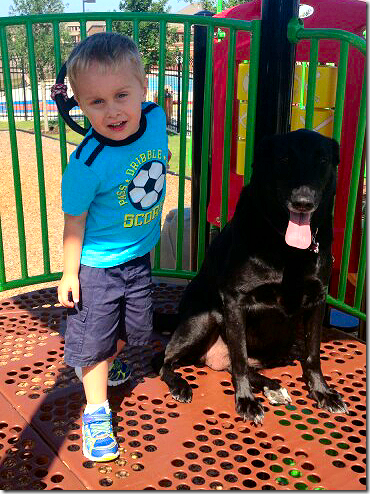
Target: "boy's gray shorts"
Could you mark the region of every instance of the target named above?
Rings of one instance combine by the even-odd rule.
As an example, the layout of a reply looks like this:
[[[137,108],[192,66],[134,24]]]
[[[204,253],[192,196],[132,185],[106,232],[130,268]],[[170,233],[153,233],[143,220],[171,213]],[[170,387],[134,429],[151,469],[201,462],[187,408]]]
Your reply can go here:
[[[149,253],[144,256],[111,268],[98,268],[81,265],[79,274],[80,288],[80,302],[74,308],[67,311],[67,327],[65,337],[65,345],[64,358],[67,365],[82,367],[92,365],[107,359],[113,355],[116,350],[117,339],[122,339],[131,345],[143,345],[149,343],[152,332],[153,311],[152,306],[152,288],[150,258]]]

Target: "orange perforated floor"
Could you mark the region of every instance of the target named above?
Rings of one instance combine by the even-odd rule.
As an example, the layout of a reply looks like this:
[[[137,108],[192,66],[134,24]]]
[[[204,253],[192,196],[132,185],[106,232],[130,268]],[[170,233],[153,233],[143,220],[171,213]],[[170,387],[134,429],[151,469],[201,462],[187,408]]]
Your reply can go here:
[[[307,389],[301,377],[301,367],[296,360],[291,365],[263,371],[266,375],[279,379],[291,394],[292,404],[273,406],[262,395],[257,398],[264,404],[265,416],[263,425],[257,427],[241,419],[235,412],[233,387],[228,372],[216,372],[201,366],[183,367],[180,371],[193,387],[194,396],[192,404],[182,404],[173,400],[166,386],[152,370],[150,363],[153,353],[165,347],[166,335],[156,334],[151,345],[126,349],[122,357],[131,365],[133,376],[129,384],[110,389],[109,398],[113,412],[114,429],[120,445],[120,458],[110,463],[94,463],[83,458],[81,444],[81,414],[85,404],[82,385],[74,373],[63,361],[65,310],[57,305],[56,289],[43,289],[0,302],[0,490],[47,490],[247,490],[366,490],[366,422],[366,347],[362,342],[340,331],[325,329],[321,352],[323,372],[329,383],[344,395],[350,415],[334,414],[318,409],[307,395]],[[160,283],[155,286],[154,294],[157,311],[175,312],[183,287]]]

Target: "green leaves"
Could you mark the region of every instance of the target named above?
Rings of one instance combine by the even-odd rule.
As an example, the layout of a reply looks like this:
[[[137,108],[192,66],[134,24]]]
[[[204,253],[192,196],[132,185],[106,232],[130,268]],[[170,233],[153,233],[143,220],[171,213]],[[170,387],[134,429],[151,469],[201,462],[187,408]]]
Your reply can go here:
[[[38,23],[33,25],[33,39],[37,74],[39,79],[44,80],[50,77],[54,77],[55,66],[54,57],[54,50],[53,29],[51,24],[47,23]],[[14,0],[10,8],[9,15],[32,15],[52,13],[60,13],[64,12],[64,4],[62,0]],[[17,65],[21,65],[27,71],[29,63],[29,44],[24,26],[15,26],[8,29],[8,45],[10,58],[16,61]],[[60,29],[60,36],[62,59],[63,61],[71,49],[72,43],[72,39],[66,29],[61,24]]]
[[[145,69],[151,66],[159,64],[159,24],[155,22],[140,22],[139,29],[139,49]],[[169,12],[168,0],[122,0],[119,5],[119,10],[126,12],[146,12],[165,13]],[[175,28],[167,25],[166,40],[167,50],[166,57],[166,66],[175,64],[176,57],[172,48],[177,40],[177,32]],[[132,22],[113,22],[113,30],[132,37],[133,33]]]

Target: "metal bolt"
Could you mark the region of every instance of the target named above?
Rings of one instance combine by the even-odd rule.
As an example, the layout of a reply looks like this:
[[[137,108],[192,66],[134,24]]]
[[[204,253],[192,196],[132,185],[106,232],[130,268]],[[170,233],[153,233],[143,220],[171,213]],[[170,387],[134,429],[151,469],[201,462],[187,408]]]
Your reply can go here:
[[[127,464],[127,460],[120,458],[116,460],[115,462],[118,466],[122,466],[121,467],[126,465]]]
[[[128,472],[124,470],[117,471],[115,475],[120,478],[128,477],[129,473]]]

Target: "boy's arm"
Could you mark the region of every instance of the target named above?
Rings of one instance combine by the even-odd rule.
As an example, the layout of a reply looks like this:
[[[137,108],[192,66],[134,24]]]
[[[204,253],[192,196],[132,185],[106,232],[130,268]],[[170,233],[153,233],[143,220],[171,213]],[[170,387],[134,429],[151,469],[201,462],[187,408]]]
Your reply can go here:
[[[76,216],[65,214],[64,225],[63,247],[64,255],[64,268],[62,278],[58,287],[58,300],[63,306],[73,308],[75,303],[78,303],[79,299],[79,280],[78,276],[79,272],[81,251],[85,230],[87,212],[83,213],[83,214]],[[68,301],[68,295],[71,291],[73,301]]]

